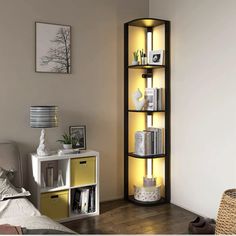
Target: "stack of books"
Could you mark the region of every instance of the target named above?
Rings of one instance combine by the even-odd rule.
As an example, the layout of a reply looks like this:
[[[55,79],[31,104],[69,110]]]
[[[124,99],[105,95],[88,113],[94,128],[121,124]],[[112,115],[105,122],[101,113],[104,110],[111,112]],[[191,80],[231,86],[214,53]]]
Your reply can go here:
[[[80,153],[80,149],[78,148],[76,149],[59,149],[58,151],[58,155],[65,155],[72,154],[76,154]]]
[[[95,212],[95,186],[89,186],[91,187],[78,188],[74,190],[74,192],[72,200],[72,210],[75,214],[88,213]]]
[[[145,98],[147,102],[146,103],[146,110],[154,111],[157,110],[165,110],[165,94],[164,96],[165,91],[164,88],[145,88]]]
[[[153,155],[164,154],[165,152],[165,130],[163,127],[162,129],[158,128],[148,128],[147,130],[141,131],[136,131],[135,136],[135,154],[140,155]]]

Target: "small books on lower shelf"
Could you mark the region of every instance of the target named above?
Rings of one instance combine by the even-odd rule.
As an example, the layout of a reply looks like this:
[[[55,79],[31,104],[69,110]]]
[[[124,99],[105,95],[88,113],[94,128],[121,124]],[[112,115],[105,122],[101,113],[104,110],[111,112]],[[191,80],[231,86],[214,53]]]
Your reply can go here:
[[[165,130],[164,128],[160,129],[161,128],[157,128],[151,127],[153,128],[148,128],[147,130],[141,131],[136,131],[135,134],[135,154],[140,155],[153,155],[164,154],[165,152]]]
[[[165,92],[164,88],[145,88],[145,98],[147,102],[146,105],[146,110],[154,111],[157,110],[164,110],[165,108],[165,97],[164,92]]]
[[[95,186],[91,186],[89,187],[77,188],[73,190],[72,199],[72,209],[73,213],[78,214],[84,213],[88,213],[95,212]]]

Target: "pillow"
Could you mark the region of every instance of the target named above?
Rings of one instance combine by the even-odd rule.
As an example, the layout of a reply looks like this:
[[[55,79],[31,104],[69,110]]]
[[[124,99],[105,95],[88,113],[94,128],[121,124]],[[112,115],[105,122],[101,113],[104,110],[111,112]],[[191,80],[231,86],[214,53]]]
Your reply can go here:
[[[0,167],[0,178],[7,178],[11,181],[14,177],[14,170],[5,170],[4,168]]]
[[[14,198],[19,197],[30,196],[31,194],[23,188],[16,188],[12,185],[8,179],[9,178],[0,178],[0,201],[4,200],[5,199]]]
[[[0,195],[9,194],[16,194],[20,192],[18,191],[17,190],[12,184],[11,184],[7,178],[4,178],[0,177]]]

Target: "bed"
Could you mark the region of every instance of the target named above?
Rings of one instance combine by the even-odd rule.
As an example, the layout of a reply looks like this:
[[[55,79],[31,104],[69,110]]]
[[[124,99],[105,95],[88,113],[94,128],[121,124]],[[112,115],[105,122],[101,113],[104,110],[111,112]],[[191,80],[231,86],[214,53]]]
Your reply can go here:
[[[7,224],[24,227],[29,234],[52,234],[56,233],[58,234],[62,233],[67,234],[72,234],[76,232],[74,232],[64,226],[41,214],[26,197],[22,197],[18,198],[10,199],[0,201],[0,225]],[[17,145],[13,142],[0,142],[0,167],[6,170],[14,170],[14,177],[11,181],[14,186],[19,187],[23,187],[23,175],[21,159]]]

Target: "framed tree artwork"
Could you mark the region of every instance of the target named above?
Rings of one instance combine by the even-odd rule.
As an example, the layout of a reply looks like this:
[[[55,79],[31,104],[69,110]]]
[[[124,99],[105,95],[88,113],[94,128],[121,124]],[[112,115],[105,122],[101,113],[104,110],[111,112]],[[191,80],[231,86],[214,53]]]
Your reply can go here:
[[[35,68],[36,72],[53,73],[58,73],[71,74],[71,26],[39,22],[36,22],[35,25],[36,53],[35,64]]]

